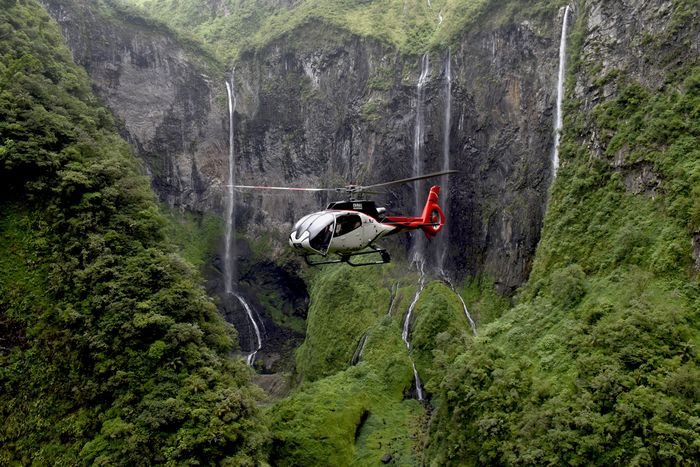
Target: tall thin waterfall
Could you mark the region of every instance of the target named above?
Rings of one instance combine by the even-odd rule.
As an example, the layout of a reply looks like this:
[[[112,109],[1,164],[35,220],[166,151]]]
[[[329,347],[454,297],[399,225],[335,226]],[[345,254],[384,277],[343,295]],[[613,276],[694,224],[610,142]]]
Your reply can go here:
[[[366,332],[360,340],[351,360],[351,365],[356,365],[360,362],[369,336]]]
[[[397,295],[399,286],[399,282],[396,282],[390,289],[390,305],[388,311],[388,316],[391,316],[393,310]]]
[[[418,176],[423,174],[423,163],[422,159],[423,155],[424,137],[424,88],[429,78],[430,72],[429,56],[427,52],[422,56],[421,67],[421,73],[417,84],[414,132],[413,165],[413,175]],[[413,261],[417,263],[424,261],[424,239],[419,231],[417,232],[413,249]],[[419,181],[415,183],[414,203],[415,209],[419,214],[420,212],[426,195],[423,181]]]
[[[234,132],[234,113],[236,106],[236,101],[233,89],[235,74],[235,68],[231,73],[231,82],[226,82],[228,97],[229,125],[229,160],[228,187],[226,204],[225,209],[226,213],[225,222],[225,244],[224,267],[225,292],[229,295],[233,290],[233,283],[236,279],[235,268],[235,245],[232,237],[235,227],[234,205],[235,165]]]
[[[476,325],[472,318],[467,306],[464,300],[455,288],[453,283],[447,275],[443,275],[443,279],[454,293],[456,294],[462,305],[465,316],[469,324],[473,334],[475,337],[477,334]]]
[[[475,322],[473,320],[469,312],[466,304],[464,300],[461,295],[457,292],[455,290],[455,293],[459,299],[462,304],[465,315],[470,325],[473,335],[476,336],[477,334]]]
[[[425,269],[425,265],[423,261],[417,263],[420,270],[420,279],[418,288],[414,297],[410,305],[405,318],[402,334],[402,339],[410,353],[411,348],[410,339],[410,320],[415,307],[425,286],[426,278]],[[418,400],[423,401],[424,400],[421,381],[418,372],[416,368],[415,363],[409,353],[409,358],[411,359]]]
[[[246,361],[249,366],[253,365],[257,352],[262,348],[262,338],[259,327],[254,318],[252,309],[245,299],[234,290],[238,288],[234,285],[237,280],[235,243],[233,236],[235,229],[235,200],[234,196],[235,174],[234,121],[234,115],[236,104],[234,89],[235,68],[231,73],[231,81],[226,83],[228,98],[229,124],[229,159],[228,188],[226,201],[224,268],[225,291],[228,296],[235,296],[245,311],[253,327],[256,340],[256,346],[247,357]]]
[[[563,117],[562,106],[564,94],[564,87],[566,63],[566,43],[568,24],[568,19],[570,11],[570,6],[566,5],[564,14],[560,41],[559,58],[559,66],[557,88],[557,97],[556,104],[554,146],[552,162],[553,176],[555,176],[559,167],[559,149],[561,133],[563,126]]]
[[[262,337],[258,326],[253,316],[252,310],[250,306],[240,294],[234,293],[235,296],[239,301],[245,310],[248,317],[253,326],[256,338],[256,345],[255,349],[251,351],[246,360],[247,363],[250,367],[254,363],[257,352],[261,349],[262,345]]]
[[[445,65],[445,106],[443,126],[443,160],[442,171],[451,170],[450,149],[451,109],[451,89],[452,85],[451,70],[451,52],[449,48]],[[447,250],[447,240],[446,236],[447,232],[442,232],[439,243],[440,247],[438,251],[439,257],[439,270],[444,273],[444,263]],[[441,192],[442,196],[441,205],[444,213],[447,215],[449,190],[449,177],[445,176],[441,182]]]

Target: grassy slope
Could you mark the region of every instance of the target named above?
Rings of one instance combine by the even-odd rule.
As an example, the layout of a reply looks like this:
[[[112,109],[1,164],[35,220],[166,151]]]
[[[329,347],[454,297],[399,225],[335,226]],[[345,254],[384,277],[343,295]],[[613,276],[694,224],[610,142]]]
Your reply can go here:
[[[566,1],[551,2],[535,0],[524,2],[498,2],[491,0],[435,0],[428,2],[421,0],[380,0],[368,2],[360,0],[305,0],[297,3],[291,8],[279,7],[257,0],[222,0],[226,12],[212,9],[198,0],[179,1],[169,0],[122,0],[165,19],[177,29],[190,31],[202,41],[213,46],[221,58],[228,61],[233,60],[242,52],[261,48],[273,41],[283,37],[295,41],[302,40],[290,32],[310,22],[321,26],[325,23],[363,37],[370,37],[394,46],[404,54],[419,54],[429,49],[444,48],[455,42],[468,27],[484,20],[502,22],[523,14],[532,15],[550,14]]]
[[[563,164],[553,189],[543,235],[529,282],[520,293],[518,305],[485,329],[467,352],[459,356],[443,380],[440,393],[446,402],[434,417],[429,458],[434,465],[498,463],[573,464],[593,462],[603,464],[691,464],[700,454],[700,429],[697,422],[700,411],[700,372],[698,364],[700,289],[696,271],[691,269],[691,235],[700,230],[700,66],[694,62],[668,68],[668,84],[662,92],[652,92],[619,72],[598,82],[601,86],[613,79],[620,92],[610,101],[597,105],[591,114],[580,113],[578,102],[569,102],[561,155]],[[655,194],[630,192],[623,183],[626,173],[635,173],[644,165],[650,166],[661,182]],[[579,137],[594,130],[601,136],[605,150],[601,157],[592,156]],[[626,163],[620,170],[614,162],[622,150]]]
[[[54,23],[35,1],[0,1],[0,247],[0,411],[3,421],[0,431],[0,463],[78,464],[143,464],[159,462],[232,462],[238,465],[259,461],[266,431],[253,401],[257,394],[249,385],[249,373],[243,364],[225,356],[233,347],[235,332],[223,322],[199,285],[202,278],[170,249],[154,197],[128,146],[116,134],[110,114],[92,97],[87,75],[73,64]]]
[[[272,461],[284,465],[375,465],[387,453],[400,465],[419,464],[422,427],[425,415],[420,403],[409,397],[414,383],[409,355],[401,337],[405,314],[414,296],[418,277],[415,273],[406,274],[405,265],[397,264],[380,268],[351,268],[347,266],[327,267],[313,278],[306,340],[297,353],[297,367],[302,384],[290,398],[271,408],[273,439]],[[415,346],[412,353],[428,390],[437,385],[439,372],[468,340],[469,329],[460,304],[453,292],[442,284],[435,282],[427,285],[415,309],[412,337]],[[350,363],[365,335],[367,339],[360,363],[352,367]],[[392,286],[399,282],[391,316],[388,315]]]

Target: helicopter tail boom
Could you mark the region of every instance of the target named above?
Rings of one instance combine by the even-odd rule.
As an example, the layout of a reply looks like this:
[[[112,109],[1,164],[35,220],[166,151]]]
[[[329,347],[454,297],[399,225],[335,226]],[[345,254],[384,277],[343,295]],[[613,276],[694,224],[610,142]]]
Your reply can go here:
[[[386,217],[384,224],[395,225],[398,227],[397,231],[401,231],[417,229],[421,229],[427,238],[432,238],[441,230],[445,222],[445,217],[443,212],[438,203],[440,188],[439,186],[433,186],[430,191],[427,200],[420,217]]]
[[[440,190],[440,186],[433,186],[430,190],[428,197],[421,216],[422,224],[420,227],[427,238],[432,238],[441,230],[445,222],[445,217],[443,212],[438,203]]]

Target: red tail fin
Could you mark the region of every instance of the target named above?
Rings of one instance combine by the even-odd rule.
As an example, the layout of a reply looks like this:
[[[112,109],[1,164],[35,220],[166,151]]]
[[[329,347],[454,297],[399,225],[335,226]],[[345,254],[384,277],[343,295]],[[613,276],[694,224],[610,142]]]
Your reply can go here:
[[[422,224],[421,228],[427,238],[431,238],[437,234],[442,228],[445,222],[445,217],[443,212],[438,203],[440,188],[439,186],[432,186],[421,216],[421,220]]]

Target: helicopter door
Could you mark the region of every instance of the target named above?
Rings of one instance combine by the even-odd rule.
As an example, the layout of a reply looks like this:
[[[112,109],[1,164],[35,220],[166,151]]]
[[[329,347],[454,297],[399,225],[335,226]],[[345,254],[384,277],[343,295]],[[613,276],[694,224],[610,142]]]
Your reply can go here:
[[[307,228],[310,240],[309,244],[313,249],[317,251],[322,255],[326,254],[333,238],[336,226],[335,217],[331,214],[326,213],[321,215],[312,221],[310,225]]]

